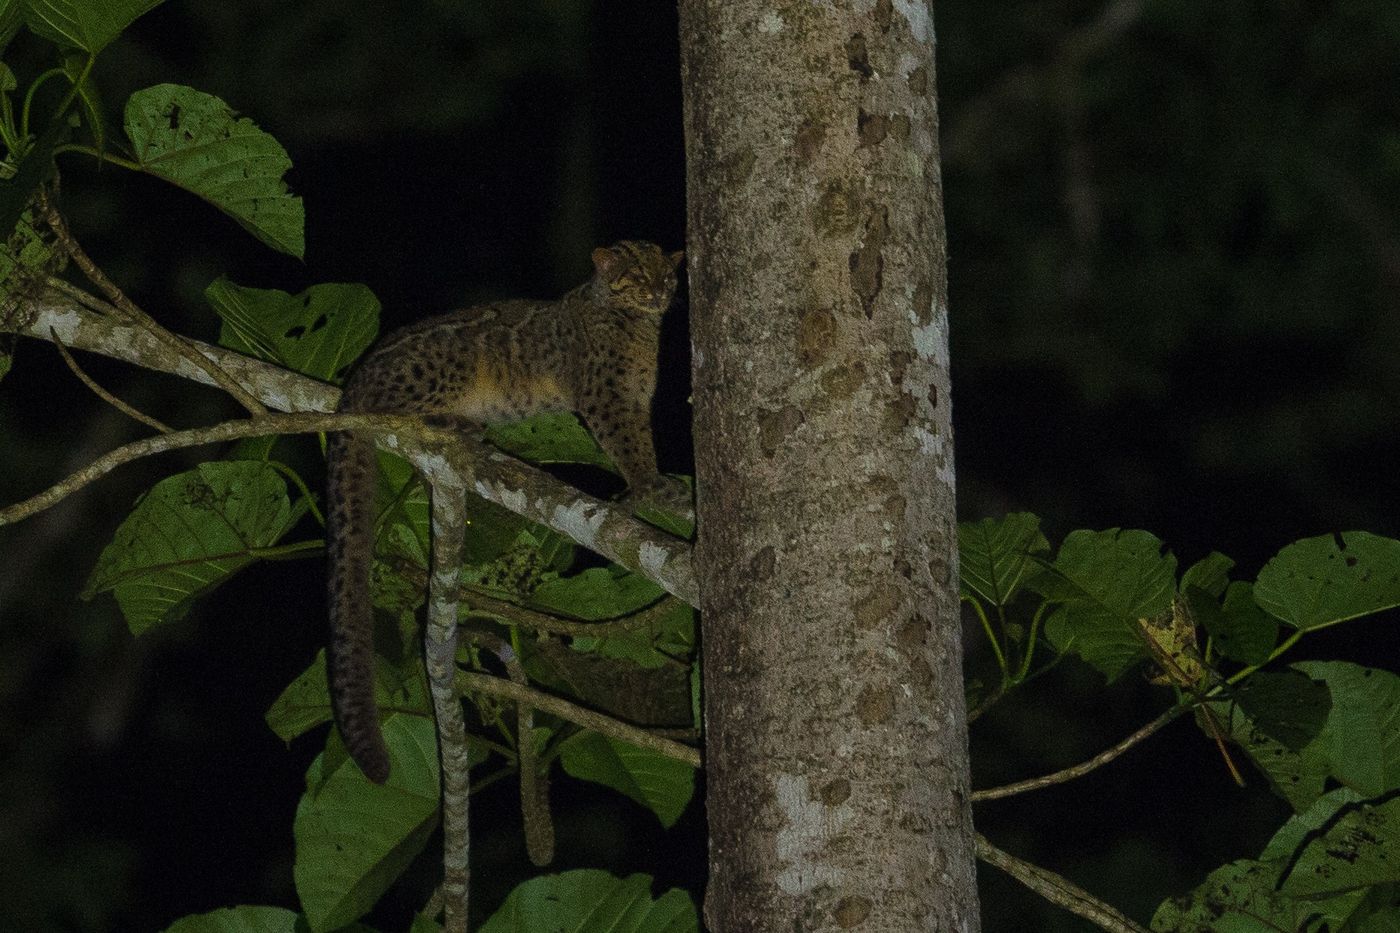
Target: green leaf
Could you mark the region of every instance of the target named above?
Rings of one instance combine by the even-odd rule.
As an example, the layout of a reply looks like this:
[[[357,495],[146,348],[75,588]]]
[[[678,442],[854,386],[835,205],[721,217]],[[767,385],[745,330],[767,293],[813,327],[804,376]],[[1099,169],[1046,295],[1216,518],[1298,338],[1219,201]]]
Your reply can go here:
[[[1216,599],[1220,598],[1225,591],[1228,583],[1228,571],[1236,565],[1232,559],[1218,552],[1213,551],[1204,558],[1194,564],[1183,573],[1180,584],[1180,591],[1184,594],[1189,587],[1197,587]]]
[[[1326,753],[1316,739],[1298,751],[1292,750],[1257,726],[1237,704],[1230,702],[1213,702],[1210,707],[1225,728],[1231,740],[1247,753],[1256,766],[1265,776],[1273,792],[1286,801],[1297,811],[1306,810],[1320,797],[1330,768]]]
[[[530,603],[536,607],[565,614],[584,621],[600,621],[628,615],[650,605],[663,597],[666,593],[652,581],[615,565],[604,568],[591,568],[571,576],[546,578],[531,594]]]
[[[1319,735],[1328,719],[1332,706],[1332,698],[1327,685],[1298,671],[1256,672],[1243,681],[1235,690],[1235,699],[1257,728],[1270,738],[1279,742],[1291,751],[1297,752]]]
[[[619,633],[598,637],[581,636],[573,639],[572,646],[576,651],[595,653],[604,657],[630,661],[645,669],[654,669],[676,660],[690,657],[695,648],[695,609],[677,600],[673,606],[650,624]]]
[[[379,553],[408,560],[424,570],[428,567],[430,539],[430,510],[427,490],[407,461],[380,451],[378,492],[381,508],[396,503],[389,520],[381,531],[377,544]],[[561,535],[475,495],[468,495],[467,500],[468,530],[465,543],[464,563],[470,566],[485,566],[501,558],[519,541],[522,532],[528,532],[550,558],[550,565],[556,569],[567,567],[573,560],[573,545]]]
[[[307,771],[307,789],[298,806],[293,826],[296,845],[294,876],[299,898],[313,932],[335,930],[366,913],[424,846],[438,822],[439,767],[434,724],[432,718],[394,713],[383,719],[384,736],[390,752],[391,774],[383,786],[371,784],[348,758],[336,737]]]
[[[125,125],[140,168],[192,192],[222,210],[265,244],[301,259],[304,248],[304,210],[301,198],[290,194],[282,176],[292,165],[282,145],[248,119],[238,117],[221,99],[180,85],[162,84],[132,94],[126,106]]]
[[[1342,807],[1364,799],[1350,788],[1339,788],[1320,796],[1309,808],[1297,813],[1284,824],[1269,841],[1260,857],[1264,860],[1291,861],[1301,846],[1327,824],[1332,821]]]
[[[1047,620],[1045,632],[1058,651],[1074,651],[1113,680],[1139,659],[1147,657],[1147,649],[1136,627],[1138,619],[1150,618],[1169,609],[1175,590],[1176,557],[1162,553],[1162,541],[1146,531],[1111,529],[1099,532],[1078,530],[1067,536],[1053,564],[1043,564],[1046,572],[1036,575],[1033,585],[1048,599],[1062,603]]]
[[[57,271],[66,263],[66,254],[55,249],[46,228],[37,226],[32,209],[25,209],[19,217],[0,254],[0,294],[6,294],[30,276]]]
[[[66,139],[71,129],[65,121],[60,119],[50,123],[27,150],[19,163],[13,176],[0,182],[0,234],[8,236],[14,231],[22,216],[29,210],[36,191],[53,176],[54,168],[53,154],[56,147]]]
[[[70,82],[77,86],[78,99],[82,105],[96,148],[100,152],[106,149],[106,123],[102,107],[101,95],[89,66],[89,56],[78,52],[70,52],[63,57],[63,69]]]
[[[1228,585],[1222,605],[1210,599],[1201,600],[1188,598],[1199,622],[1213,640],[1215,648],[1226,658],[1248,665],[1258,665],[1266,662],[1278,639],[1278,621],[1260,609],[1253,596],[1253,584],[1237,580]]]
[[[534,878],[516,887],[497,911],[481,928],[480,933],[672,933],[699,933],[699,921],[694,905],[684,890],[672,889],[654,901],[651,896],[652,877],[636,873],[623,880],[601,870],[583,869]]]
[[[300,916],[294,912],[283,908],[259,906],[239,906],[181,918],[165,929],[164,933],[296,933]]]
[[[268,725],[285,743],[315,727],[332,719],[327,683],[325,652],[321,649],[311,665],[285,689],[264,715]],[[379,657],[375,665],[376,681],[375,690],[376,702],[382,709],[391,708],[400,712],[416,712],[426,717],[432,715],[432,706],[421,661],[415,658],[401,669]]]
[[[1049,544],[1039,529],[1039,518],[1031,513],[1011,513],[1000,519],[989,518],[973,523],[959,523],[959,555],[962,593],[965,597],[974,596],[991,605],[1006,606],[1014,599],[1029,569],[1034,569],[1030,555],[1048,551]]]
[[[219,341],[221,345],[268,361],[318,379],[339,383],[349,366],[373,343],[378,331],[380,304],[369,288],[358,284],[317,284],[294,296],[280,290],[243,287],[221,276],[206,289],[204,296],[223,321]]]
[[[1259,606],[1294,628],[1310,631],[1400,605],[1400,541],[1363,532],[1346,532],[1339,537],[1326,535],[1301,540],[1284,548],[1261,570],[1253,592]]]
[[[27,0],[27,24],[37,34],[59,45],[81,49],[94,55],[111,42],[132,22],[141,15],[160,4],[163,0]]]
[[[22,24],[22,20],[25,9],[25,0],[0,0],[0,52],[3,52],[15,35]],[[18,86],[10,68],[0,62],[0,69],[3,69],[4,76],[0,78],[0,91],[12,91]]]
[[[1400,933],[1400,907],[1387,907],[1360,920],[1355,927],[1354,933]]]
[[[1400,851],[1400,796],[1379,804],[1361,803],[1349,805],[1322,835],[1310,839],[1282,884],[1281,892],[1287,895],[1310,898],[1328,897],[1376,885],[1400,883],[1400,860],[1394,856]]]
[[[1332,709],[1317,744],[1329,758],[1331,773],[1338,781],[1367,797],[1374,797],[1400,788],[1400,676],[1386,671],[1338,661],[1334,662],[1302,662],[1291,666],[1309,677],[1324,682],[1332,693]]]
[[[645,749],[593,732],[584,732],[566,741],[561,749],[561,761],[566,772],[571,776],[610,787],[652,810],[665,827],[670,828],[685,810],[694,792],[694,769],[686,764]]]
[[[163,480],[147,493],[120,527],[98,561],[84,589],[83,598],[112,590],[133,633],[138,635],[158,623],[180,619],[195,599],[259,557],[259,550],[271,547],[296,523],[305,506],[292,507],[282,478],[269,464],[253,461],[214,461]]]
[[[1295,902],[1276,893],[1273,889],[1282,868],[1278,863],[1242,860],[1224,866],[1212,872],[1201,885],[1188,895],[1163,902],[1152,918],[1151,929],[1160,933],[1272,933],[1301,930],[1300,924],[1311,912],[1308,905]]]
[[[485,436],[496,446],[518,458],[534,463],[567,463],[592,465],[611,470],[615,468],[588,431],[583,427],[575,416],[569,413],[555,413],[535,416],[521,421],[489,427]]]

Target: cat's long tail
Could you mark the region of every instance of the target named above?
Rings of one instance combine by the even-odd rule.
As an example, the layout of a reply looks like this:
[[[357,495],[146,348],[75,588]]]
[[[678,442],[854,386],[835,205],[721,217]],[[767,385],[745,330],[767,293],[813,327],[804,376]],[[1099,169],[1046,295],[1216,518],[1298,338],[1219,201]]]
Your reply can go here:
[[[377,784],[383,784],[391,771],[388,752],[383,738],[375,696],[373,625],[370,579],[373,543],[376,462],[372,440],[348,433],[333,433],[328,436],[327,528],[328,590],[330,633],[327,662],[330,695],[334,719],[351,756],[367,778]]]

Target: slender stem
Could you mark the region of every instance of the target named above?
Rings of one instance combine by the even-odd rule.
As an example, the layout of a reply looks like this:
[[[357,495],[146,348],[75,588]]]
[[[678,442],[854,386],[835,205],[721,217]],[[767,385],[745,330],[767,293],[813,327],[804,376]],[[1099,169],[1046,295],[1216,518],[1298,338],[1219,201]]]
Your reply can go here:
[[[276,460],[268,459],[265,462],[281,473],[296,486],[302,499],[307,505],[309,510],[315,519],[323,528],[326,524],[324,516],[316,504],[315,498],[305,482],[297,472],[289,466]]]
[[[30,116],[32,102],[39,87],[49,79],[56,76],[66,76],[66,71],[61,67],[54,67],[42,73],[32,82],[25,95],[21,111],[20,136],[22,140],[29,136]],[[61,114],[62,107],[55,114]]]
[[[87,388],[118,410],[137,421],[162,433],[170,433],[172,429],[157,419],[146,415],[104,389],[82,370],[54,329],[50,327],[50,334],[55,345],[67,366]]]
[[[971,597],[964,597],[972,605],[979,619],[994,653],[1004,681],[1009,677],[1009,667],[1002,649],[990,623],[989,619],[979,601]]]
[[[1111,933],[1150,933],[1147,929],[1139,925],[1110,905],[1096,898],[1058,874],[1015,857],[995,847],[978,833],[976,837],[977,855],[979,859],[1006,872],[1027,887],[1049,901]]]
[[[1010,796],[1068,781],[1082,776],[1111,761],[1159,730],[1191,707],[1188,703],[1171,707],[1156,718],[1117,744],[1083,763],[1051,774],[1006,785],[972,792],[971,797],[973,803]]]
[[[1021,665],[1014,679],[1017,684],[1023,682],[1028,674],[1033,657],[1040,623],[1049,604],[1047,600],[1040,605],[1033,616]]]
[[[1233,685],[1275,660],[1294,646],[1309,630],[1297,629],[1271,652],[1267,659],[1259,664],[1248,666],[1236,672],[1226,680],[1226,684]]]
[[[76,152],[90,155],[100,160],[134,171],[144,172],[146,169],[139,163],[93,147],[82,144],[71,143],[57,146],[54,151],[55,155],[70,152]]]
[[[312,556],[324,550],[325,544],[324,539],[309,539],[282,545],[269,547],[248,549],[247,553],[251,557],[268,560],[291,560]]]
[[[90,53],[82,70],[76,79],[72,81],[69,91],[54,112],[54,119],[62,119],[68,108],[81,91],[82,86],[89,76],[95,64],[96,56]]]
[[[317,413],[272,415],[227,422],[209,427],[174,432],[136,441],[110,451],[46,490],[26,500],[0,509],[0,526],[16,522],[42,511],[121,465],[153,454],[247,437],[286,433],[307,433],[324,430],[363,430],[379,433],[401,433],[407,435],[423,435],[425,427],[415,419],[404,416],[329,414]]]

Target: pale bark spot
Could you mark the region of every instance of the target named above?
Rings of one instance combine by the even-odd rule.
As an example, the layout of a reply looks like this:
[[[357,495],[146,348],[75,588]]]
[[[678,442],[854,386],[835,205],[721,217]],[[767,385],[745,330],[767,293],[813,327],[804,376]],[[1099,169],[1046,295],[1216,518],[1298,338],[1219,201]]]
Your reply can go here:
[[[775,800],[785,819],[785,825],[776,833],[776,857],[783,867],[776,877],[776,883],[784,893],[795,896],[808,893],[822,886],[838,886],[844,881],[844,872],[831,864],[824,851],[832,838],[844,830],[852,817],[851,807],[846,803],[830,806],[812,798],[806,776],[778,773],[775,783]]]

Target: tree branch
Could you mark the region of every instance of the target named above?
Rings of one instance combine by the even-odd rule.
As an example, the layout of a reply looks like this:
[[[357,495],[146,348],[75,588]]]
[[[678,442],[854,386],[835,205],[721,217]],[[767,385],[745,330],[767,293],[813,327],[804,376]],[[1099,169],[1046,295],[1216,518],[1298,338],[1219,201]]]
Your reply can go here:
[[[459,671],[457,675],[464,688],[520,702],[526,702],[538,709],[610,737],[657,752],[662,755],[698,768],[702,766],[701,755],[697,749],[672,740],[660,737],[648,731],[570,702],[561,698],[496,677],[469,671]]]
[[[146,415],[106,390],[84,371],[58,337],[56,332],[51,331],[52,340],[65,363],[73,374],[91,391],[114,408],[131,418],[161,433],[170,433],[173,429],[157,419]]]
[[[458,603],[457,579],[462,565],[466,527],[466,477],[451,465],[450,458],[428,476],[431,487],[432,550],[425,644],[425,657],[436,720],[443,779],[444,883],[446,933],[467,933],[470,835],[469,812],[469,748],[461,704],[455,687]]]
[[[187,339],[171,332],[135,304],[93,261],[80,246],[68,228],[65,220],[41,186],[37,196],[37,205],[61,246],[88,279],[101,290],[126,322],[141,327],[200,369],[254,415],[267,414],[267,409],[235,379],[195,349]]]
[[[542,472],[471,437],[464,440],[476,476],[472,491],[512,511],[542,523],[631,570],[640,573],[690,605],[697,604],[698,597],[689,544],[632,517],[626,505],[609,503],[588,496]],[[51,328],[67,347],[99,353],[146,368],[213,385],[211,375],[140,327],[106,317],[55,291],[21,303],[10,316],[0,320],[0,330],[49,341]],[[250,391],[268,407],[291,412],[329,412],[334,410],[339,391],[333,386],[228,350],[189,340],[189,345]],[[440,452],[421,449],[412,438],[423,436],[420,429],[398,441],[392,436],[381,437],[379,443],[407,458],[427,475],[442,461]],[[309,430],[335,429],[329,426]]]
[[[1061,876],[1045,869],[1019,859],[995,847],[982,835],[976,834],[977,858],[1006,872],[1027,887],[1051,902],[1111,933],[1150,933],[1147,929],[1137,924],[1108,904],[1099,900]]]
[[[1111,761],[1165,726],[1188,709],[1190,705],[1178,705],[1170,708],[1153,720],[1120,742],[1096,756],[1078,765],[1040,777],[997,787],[975,791],[971,795],[971,801],[977,802],[1010,796],[1068,781],[1082,776]]]

